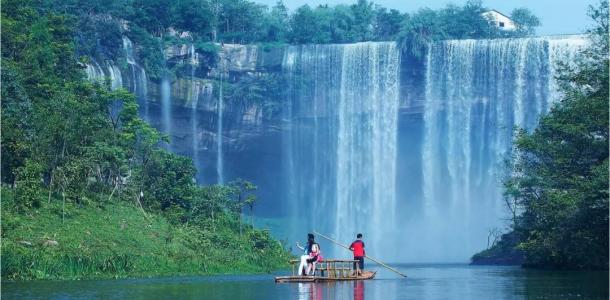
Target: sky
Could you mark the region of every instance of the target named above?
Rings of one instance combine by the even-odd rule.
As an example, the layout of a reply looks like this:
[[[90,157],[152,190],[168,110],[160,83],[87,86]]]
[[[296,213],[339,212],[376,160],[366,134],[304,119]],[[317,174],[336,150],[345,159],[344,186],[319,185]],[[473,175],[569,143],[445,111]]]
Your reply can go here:
[[[531,10],[534,14],[540,18],[542,24],[537,30],[537,35],[571,34],[584,32],[592,23],[590,19],[587,15],[589,5],[596,5],[600,0],[483,0],[483,6],[489,8],[493,8],[507,15],[515,8],[525,7]],[[467,0],[375,0],[371,0],[375,3],[385,7],[396,9],[402,12],[414,12],[421,8],[428,7],[434,9],[445,7],[449,3],[460,5],[464,4]],[[353,4],[358,0],[283,0],[286,6],[292,11],[298,7],[307,3],[311,6],[316,6],[320,4],[327,4],[331,5],[340,4]],[[275,4],[278,0],[251,0],[253,1],[271,6]]]

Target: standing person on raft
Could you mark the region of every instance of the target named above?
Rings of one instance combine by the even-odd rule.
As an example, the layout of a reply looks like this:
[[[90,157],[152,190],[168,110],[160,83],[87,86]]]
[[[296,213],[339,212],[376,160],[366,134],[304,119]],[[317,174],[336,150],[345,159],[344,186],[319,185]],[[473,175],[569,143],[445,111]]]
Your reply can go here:
[[[320,249],[319,244],[315,242],[313,233],[308,233],[308,241],[305,247],[302,246],[297,242],[296,246],[306,253],[300,257],[300,265],[298,271],[299,275],[306,276],[304,275],[309,275],[310,271],[315,274],[315,262],[319,261],[320,255]]]
[[[364,268],[365,245],[363,241],[361,240],[363,235],[360,233],[357,234],[357,239],[350,245],[349,249],[353,251],[354,260],[357,260],[358,262],[354,262],[354,266],[353,267],[356,272],[357,269],[357,273],[356,276],[360,276],[361,275]],[[359,268],[357,268],[357,263]]]

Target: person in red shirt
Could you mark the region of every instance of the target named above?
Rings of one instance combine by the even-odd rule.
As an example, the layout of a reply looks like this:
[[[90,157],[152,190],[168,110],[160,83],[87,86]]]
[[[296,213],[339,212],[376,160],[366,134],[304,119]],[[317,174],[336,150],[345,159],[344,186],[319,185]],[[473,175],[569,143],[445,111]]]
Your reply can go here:
[[[362,239],[363,234],[359,233],[357,235],[357,240],[355,241],[351,244],[349,249],[353,251],[354,260],[357,260],[358,262],[354,262],[354,267],[353,265],[354,270],[357,270],[357,276],[361,275],[364,268],[365,245]],[[358,263],[359,269],[357,269],[357,263]]]

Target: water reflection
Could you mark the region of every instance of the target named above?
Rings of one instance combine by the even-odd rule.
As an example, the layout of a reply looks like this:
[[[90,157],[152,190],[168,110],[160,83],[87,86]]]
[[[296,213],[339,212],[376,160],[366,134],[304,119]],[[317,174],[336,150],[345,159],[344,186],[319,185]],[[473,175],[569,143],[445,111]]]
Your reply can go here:
[[[354,281],[353,285],[354,287],[354,292],[353,299],[356,300],[364,300],[364,285],[365,285],[364,281]]]
[[[298,283],[298,299],[301,300],[320,300],[324,299],[322,295],[323,291],[319,284],[313,283]]]
[[[349,281],[345,282],[336,282],[314,283],[296,283],[297,293],[297,300],[312,300],[335,299],[348,299],[353,297],[354,300],[365,300],[365,287],[366,281]],[[385,295],[389,294],[381,294],[381,296]]]
[[[14,283],[2,281],[1,299],[207,299],[305,299],[309,300],[360,299],[516,299],[608,299],[608,272],[567,272],[526,270],[516,267],[451,265],[405,265],[397,268],[410,276],[405,279],[398,278],[392,272],[380,270],[374,280],[345,282],[276,284],[273,280],[274,274],[239,276],[178,277],[168,278],[112,280],[70,281],[39,281]]]

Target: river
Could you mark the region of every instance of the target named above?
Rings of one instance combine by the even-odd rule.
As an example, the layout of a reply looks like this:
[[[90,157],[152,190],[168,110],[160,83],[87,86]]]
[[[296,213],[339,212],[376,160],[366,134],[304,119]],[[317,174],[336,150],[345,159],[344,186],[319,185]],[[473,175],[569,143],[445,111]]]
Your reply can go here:
[[[579,272],[573,271],[552,271],[528,270],[517,267],[499,266],[471,266],[463,264],[408,264],[397,266],[400,271],[405,273],[410,277],[402,279],[387,270],[379,270],[377,278],[369,281],[322,283],[274,283],[273,276],[285,273],[258,275],[230,275],[110,280],[58,281],[2,282],[2,299],[570,299],[608,299],[608,272],[598,271]]]

